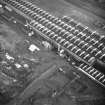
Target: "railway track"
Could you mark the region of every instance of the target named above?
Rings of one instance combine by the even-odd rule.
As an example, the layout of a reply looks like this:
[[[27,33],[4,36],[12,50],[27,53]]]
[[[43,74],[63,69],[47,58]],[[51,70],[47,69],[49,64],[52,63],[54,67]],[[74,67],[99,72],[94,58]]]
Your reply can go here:
[[[29,24],[30,27],[39,32],[41,36],[49,40],[55,44],[57,46],[61,46],[62,50],[63,49],[70,54],[80,59],[83,63],[78,66],[79,69],[84,73],[102,85],[105,86],[105,75],[101,72],[92,67],[95,61],[98,60],[104,63],[105,57],[105,51],[104,53],[105,47],[105,43],[103,42],[104,38],[103,36],[101,37],[96,31],[92,31],[87,27],[85,25],[85,27],[80,23],[76,22],[75,20],[71,19],[70,18],[68,22],[66,22],[67,18],[61,19],[58,18],[54,16],[33,4],[24,0],[1,0],[5,3],[11,7],[16,9],[29,17],[31,20]]]

